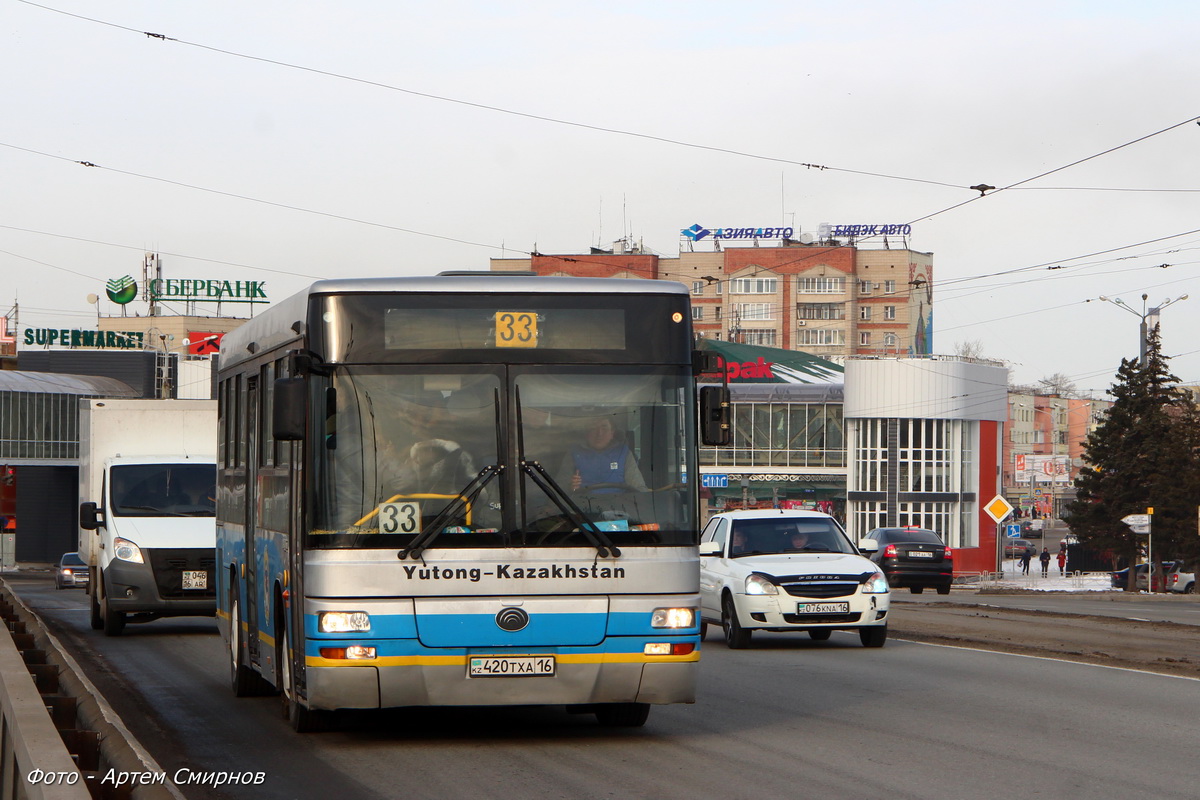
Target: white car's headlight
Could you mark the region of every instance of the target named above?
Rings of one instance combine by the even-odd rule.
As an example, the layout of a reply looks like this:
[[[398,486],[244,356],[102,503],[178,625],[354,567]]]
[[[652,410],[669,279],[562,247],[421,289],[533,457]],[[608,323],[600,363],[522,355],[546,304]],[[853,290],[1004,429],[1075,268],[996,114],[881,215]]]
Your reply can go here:
[[[675,608],[656,608],[652,613],[651,628],[677,629],[688,629],[696,626],[696,609],[692,607],[679,607]]]
[[[370,630],[370,621],[368,613],[360,611],[328,611],[319,613],[319,631],[323,633],[365,632]]]
[[[745,594],[750,595],[778,595],[778,587],[764,576],[756,574],[750,574],[745,581]]]
[[[882,572],[876,572],[863,583],[863,593],[887,593],[889,589],[888,583],[886,578]]]
[[[114,548],[114,554],[117,559],[140,564],[145,563],[141,550],[134,542],[120,537],[116,537],[113,542]]]

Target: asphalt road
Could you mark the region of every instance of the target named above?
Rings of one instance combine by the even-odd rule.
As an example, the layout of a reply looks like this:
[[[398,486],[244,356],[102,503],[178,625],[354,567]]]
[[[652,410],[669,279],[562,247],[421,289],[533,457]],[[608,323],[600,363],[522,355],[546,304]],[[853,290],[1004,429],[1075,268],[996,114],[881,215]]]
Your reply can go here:
[[[298,736],[281,720],[276,698],[235,699],[227,689],[227,658],[211,619],[165,620],[128,627],[124,636],[110,639],[90,630],[81,591],[54,592],[48,578],[18,578],[8,582],[74,653],[145,745],[168,770],[182,766],[198,770],[253,770],[267,773],[263,786],[223,793],[188,788],[190,798],[616,798],[825,798],[878,797],[947,800],[966,797],[1133,798],[1195,798],[1194,739],[1200,680],[895,640],[880,649],[861,648],[855,635],[835,634],[829,642],[815,643],[803,635],[757,634],[751,650],[731,651],[716,630],[704,645],[699,700],[694,706],[655,707],[644,729],[600,729],[591,716],[572,716],[557,708],[409,710],[346,716],[342,731]]]

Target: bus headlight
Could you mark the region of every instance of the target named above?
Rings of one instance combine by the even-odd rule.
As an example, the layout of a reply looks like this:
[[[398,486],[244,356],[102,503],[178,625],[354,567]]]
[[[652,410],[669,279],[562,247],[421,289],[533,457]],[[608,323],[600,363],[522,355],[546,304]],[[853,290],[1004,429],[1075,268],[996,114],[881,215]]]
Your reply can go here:
[[[368,612],[356,611],[327,611],[320,612],[318,630],[323,633],[335,633],[364,632],[370,630],[370,620]]]
[[[683,629],[692,628],[696,626],[696,609],[691,607],[683,608],[659,608],[652,611],[651,628]]]
[[[778,587],[764,576],[757,574],[750,574],[745,581],[745,594],[750,595],[778,595]]]
[[[115,558],[133,563],[141,564],[145,563],[141,550],[135,543],[126,539],[117,536],[113,541]]]

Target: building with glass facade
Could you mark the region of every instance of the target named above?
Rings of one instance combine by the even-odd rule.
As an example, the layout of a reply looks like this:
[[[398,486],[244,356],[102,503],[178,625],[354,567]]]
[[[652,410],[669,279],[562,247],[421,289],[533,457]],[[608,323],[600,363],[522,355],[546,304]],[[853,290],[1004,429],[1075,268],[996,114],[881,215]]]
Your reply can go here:
[[[848,451],[846,527],[855,541],[875,527],[915,526],[936,530],[955,551],[955,572],[990,571],[997,564],[998,528],[983,507],[1001,491],[1000,474],[1003,430],[1007,412],[1007,368],[998,363],[974,358],[936,357],[854,358],[846,360],[844,413]]]

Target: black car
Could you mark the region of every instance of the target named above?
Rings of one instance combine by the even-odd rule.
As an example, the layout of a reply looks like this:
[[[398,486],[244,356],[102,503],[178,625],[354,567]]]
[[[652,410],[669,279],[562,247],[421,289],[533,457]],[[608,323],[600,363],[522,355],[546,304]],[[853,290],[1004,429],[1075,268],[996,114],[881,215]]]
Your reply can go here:
[[[77,552],[71,552],[63,555],[57,565],[55,577],[55,588],[60,590],[69,587],[84,586],[88,585],[89,575],[88,568]]]
[[[934,587],[939,594],[949,594],[953,579],[953,552],[934,531],[915,527],[877,528],[867,533],[859,543],[860,551],[878,565],[892,587],[908,587],[913,594],[920,593],[927,587]]]

